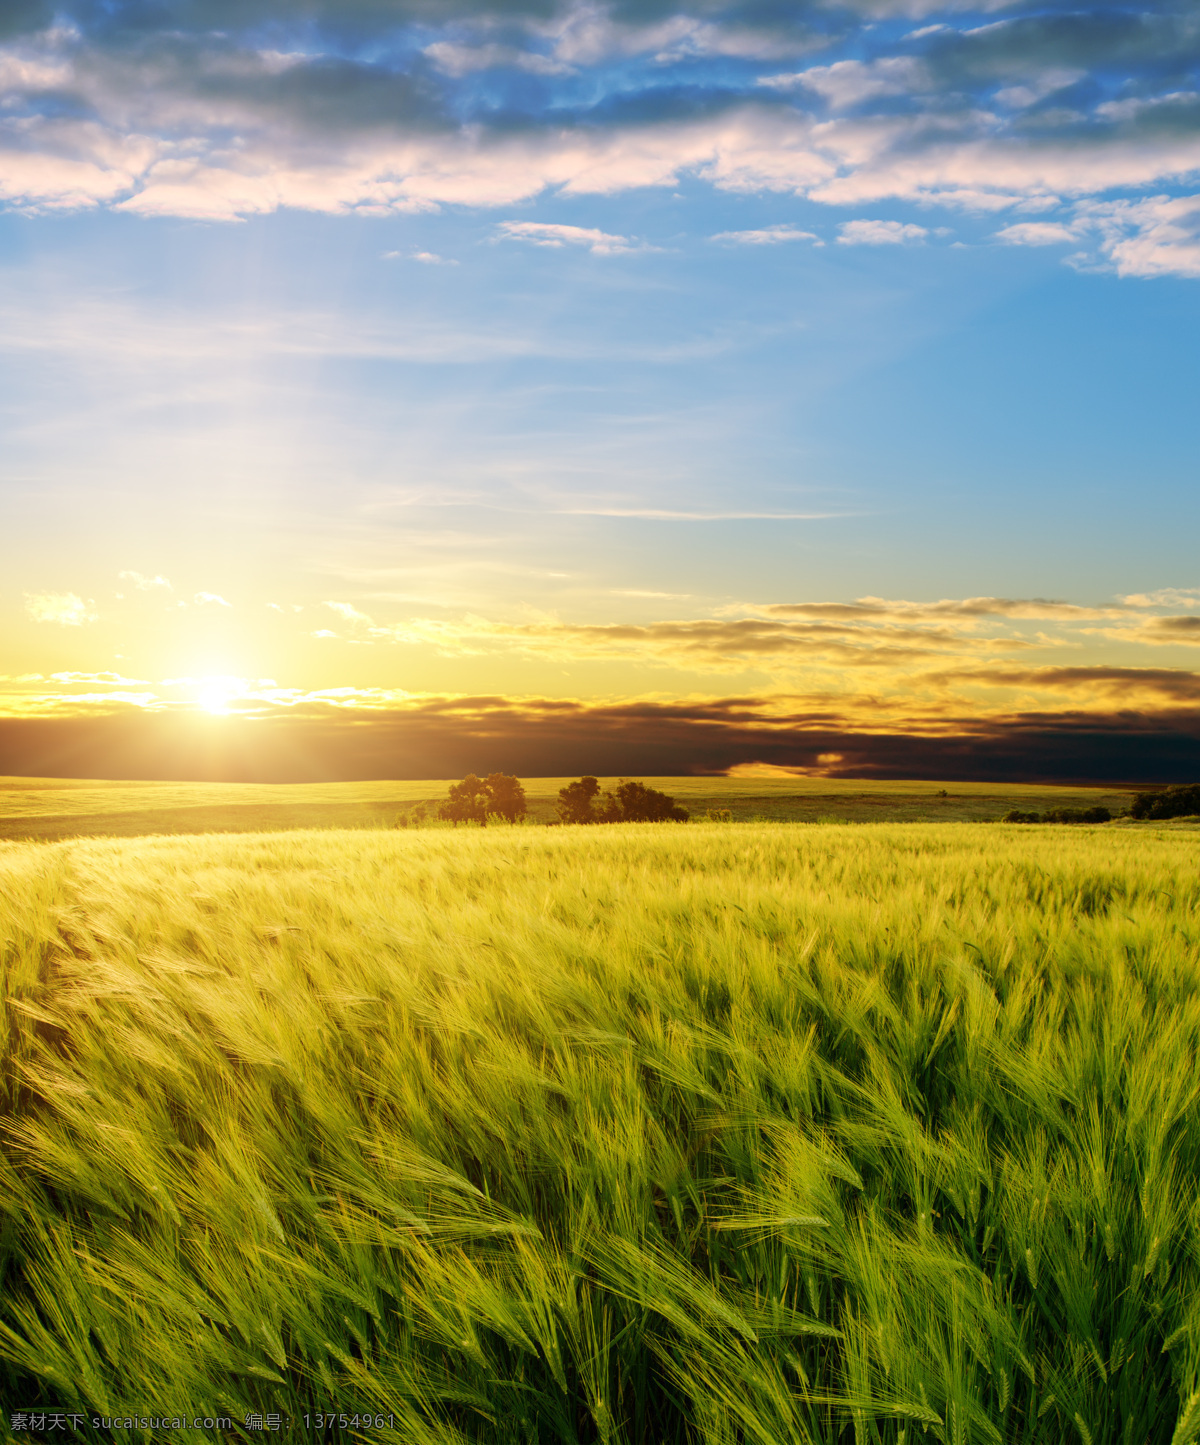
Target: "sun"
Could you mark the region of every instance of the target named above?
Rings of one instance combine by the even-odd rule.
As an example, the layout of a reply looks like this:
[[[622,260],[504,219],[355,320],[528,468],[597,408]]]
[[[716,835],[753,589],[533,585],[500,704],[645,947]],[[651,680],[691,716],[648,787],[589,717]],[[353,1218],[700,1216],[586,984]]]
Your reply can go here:
[[[198,707],[214,716],[229,715],[231,701],[243,695],[245,688],[244,680],[230,676],[209,676],[198,681],[196,699]]]

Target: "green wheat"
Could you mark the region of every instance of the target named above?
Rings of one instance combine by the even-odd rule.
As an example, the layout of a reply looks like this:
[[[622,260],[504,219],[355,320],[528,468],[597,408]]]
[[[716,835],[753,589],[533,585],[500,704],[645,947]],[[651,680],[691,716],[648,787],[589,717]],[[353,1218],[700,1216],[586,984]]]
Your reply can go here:
[[[1200,1429],[1200,879],[1188,834],[924,825],[812,829],[714,823],[701,828],[287,833],[0,846],[0,928],[5,1036],[0,1169],[0,1399],[111,1417],[166,1406],[209,1414],[384,1412],[405,1442],[635,1445],[943,1442],[1192,1442]]]

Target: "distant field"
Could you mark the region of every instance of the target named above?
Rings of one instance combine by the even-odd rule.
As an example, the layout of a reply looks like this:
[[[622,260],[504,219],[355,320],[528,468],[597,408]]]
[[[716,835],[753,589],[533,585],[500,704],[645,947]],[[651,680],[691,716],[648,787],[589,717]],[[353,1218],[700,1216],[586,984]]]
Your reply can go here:
[[[152,783],[0,778],[0,838],[18,839],[262,831],[301,828],[390,828],[416,804],[445,798],[451,780],[278,785]],[[989,821],[1014,808],[1038,812],[1053,807],[1085,808],[1100,804],[1117,813],[1127,809],[1134,794],[1128,790],[995,784],[899,782],[843,782],[804,778],[643,778],[643,782],[674,796],[699,819],[710,809],[728,809],[736,821]],[[524,779],[532,821],[552,822],[557,792],[570,778]],[[601,779],[606,788],[618,780]]]
[[[292,1437],[483,1445],[1192,1445],[1200,1419],[1200,890],[1195,835],[1159,829],[764,825],[324,832],[0,844],[0,959],[4,1016],[0,1149],[0,1399],[7,1408],[61,1409],[102,1420],[167,1411],[290,1419]],[[84,1437],[165,1441],[176,1433],[103,1426]],[[342,1430],[311,1425],[330,1411],[359,1419]]]

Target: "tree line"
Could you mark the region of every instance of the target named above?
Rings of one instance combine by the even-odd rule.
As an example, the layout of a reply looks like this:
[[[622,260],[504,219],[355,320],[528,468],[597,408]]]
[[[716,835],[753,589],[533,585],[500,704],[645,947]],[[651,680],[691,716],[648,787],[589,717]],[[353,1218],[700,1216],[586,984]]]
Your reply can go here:
[[[565,824],[591,824],[625,822],[688,821],[689,813],[670,796],[636,781],[621,779],[615,789],[602,792],[597,777],[585,776],[560,789],[556,806],[559,822]],[[471,774],[450,786],[448,798],[438,806],[438,817],[454,824],[474,822],[482,827],[495,818],[514,823],[529,812],[524,788],[515,776],[493,773],[484,778]]]
[[[1138,793],[1130,810],[1131,817],[1141,820],[1164,820],[1179,817],[1200,815],[1200,784],[1174,785],[1162,789]]]
[[[1186,784],[1145,791],[1137,794],[1129,810],[1128,816],[1138,821],[1159,821],[1200,815],[1200,784]],[[1088,809],[1057,808],[1041,813],[1012,810],[1004,815],[1002,821],[1020,823],[1101,823],[1110,821],[1113,815],[1107,807],[1096,806]]]
[[[1109,809],[1101,805],[1086,809],[1077,809],[1062,807],[1048,810],[1042,814],[1034,811],[1011,810],[1003,815],[1002,821],[1010,823],[1055,823],[1086,824],[1105,823],[1111,821],[1113,815]]]
[[[584,824],[628,822],[688,821],[688,810],[675,804],[674,797],[635,781],[621,780],[615,789],[601,793],[598,778],[586,775],[559,791],[556,807],[561,823]]]
[[[614,789],[602,791],[598,778],[589,775],[578,779],[559,790],[556,808],[558,823],[577,825],[626,822],[689,821],[688,810],[676,804],[674,798],[641,782],[621,779]],[[437,817],[455,824],[475,822],[482,827],[499,818],[514,824],[529,812],[524,788],[517,777],[494,772],[483,779],[473,774],[450,786],[448,798],[437,806]],[[1200,814],[1200,784],[1170,786],[1137,794],[1128,814],[1134,819],[1153,821]],[[1086,809],[1054,808],[1042,813],[1010,810],[1001,821],[1013,823],[1104,823],[1114,816],[1107,807],[1098,806]],[[729,810],[709,811],[708,817],[715,821],[731,821]],[[418,823],[427,816],[423,803],[413,810],[412,821]]]

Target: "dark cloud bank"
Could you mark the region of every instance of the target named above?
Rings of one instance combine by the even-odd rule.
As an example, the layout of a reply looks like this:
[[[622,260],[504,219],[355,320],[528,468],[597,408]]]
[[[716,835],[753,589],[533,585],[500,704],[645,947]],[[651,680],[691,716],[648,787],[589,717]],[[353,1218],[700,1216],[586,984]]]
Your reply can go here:
[[[528,777],[583,774],[669,776],[720,773],[737,764],[759,762],[818,770],[831,777],[1071,783],[1169,783],[1200,778],[1200,709],[1014,714],[1003,719],[942,719],[934,731],[869,731],[829,713],[782,716],[753,697],[698,704],[645,703],[603,706],[548,702],[516,705],[494,697],[430,702],[415,708],[366,714],[334,709],[251,717],[205,718],[193,714],[127,713],[88,717],[0,719],[0,774],[107,779],[283,782],[449,777],[500,770]]]

